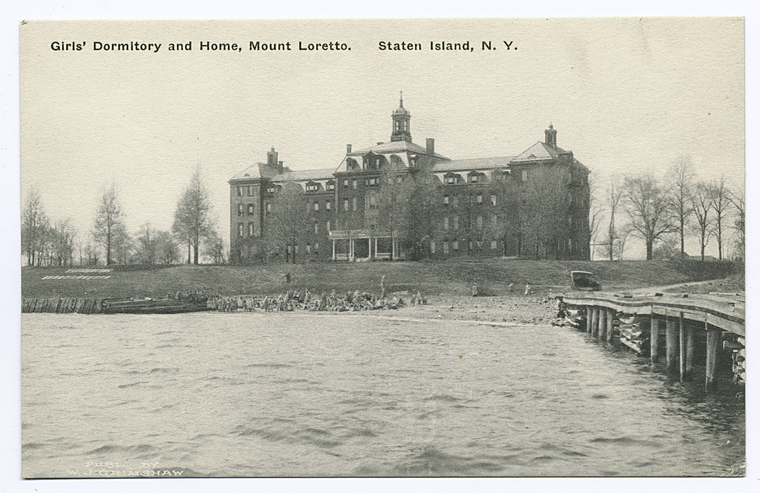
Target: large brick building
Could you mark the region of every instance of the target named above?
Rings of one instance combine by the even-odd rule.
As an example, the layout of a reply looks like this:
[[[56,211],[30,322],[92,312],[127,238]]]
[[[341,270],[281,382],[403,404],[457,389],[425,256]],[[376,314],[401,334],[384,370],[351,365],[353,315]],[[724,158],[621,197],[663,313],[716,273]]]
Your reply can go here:
[[[588,169],[557,144],[557,131],[550,125],[542,140],[515,156],[453,160],[435,152],[435,139],[427,138],[424,147],[412,142],[410,122],[411,115],[400,100],[399,108],[392,113],[392,131],[390,141],[357,150],[347,145],[345,157],[339,165],[322,169],[294,171],[284,166],[273,147],[267,154],[267,161],[254,164],[230,179],[230,232],[232,261],[246,263],[263,258],[265,252],[289,258],[294,254],[298,260],[349,260],[403,258],[410,254],[440,258],[462,255],[571,259],[589,259],[589,204]],[[299,185],[303,206],[298,237],[287,242],[271,237],[273,229],[268,219],[275,216],[278,192],[286,185]],[[418,202],[408,200],[424,173],[428,206],[424,212],[413,209]],[[424,226],[424,235],[412,230],[415,224]]]

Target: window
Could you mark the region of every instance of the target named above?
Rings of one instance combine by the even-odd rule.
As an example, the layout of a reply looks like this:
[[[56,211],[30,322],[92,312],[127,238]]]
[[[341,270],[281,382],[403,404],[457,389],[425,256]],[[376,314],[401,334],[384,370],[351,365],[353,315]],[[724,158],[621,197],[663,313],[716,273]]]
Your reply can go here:
[[[454,240],[452,244],[452,247],[454,251],[458,251],[459,247],[459,245],[458,240]]]
[[[249,237],[253,237],[254,235],[254,223],[250,222],[248,224],[248,235]]]
[[[313,246],[313,252],[315,255],[318,254],[319,244],[315,242]]]
[[[491,250],[496,250],[497,248],[497,242],[496,240],[492,240],[491,243]]]
[[[316,200],[313,204],[313,209],[316,213],[317,212],[319,211],[319,202],[316,202]]]
[[[497,222],[498,220],[496,215],[492,215],[491,218],[491,224],[493,228],[496,228],[497,226]]]
[[[297,254],[299,253],[299,245],[295,245],[294,250],[296,255]]]
[[[378,185],[379,183],[379,178],[375,177],[371,178],[369,178],[365,180],[365,185],[370,187],[374,187]]]
[[[247,188],[247,195],[249,196],[253,196],[253,186],[251,185],[250,184]]]
[[[313,192],[318,191],[319,187],[319,184],[314,182],[308,182],[306,186],[306,191],[309,192]]]
[[[445,231],[448,231],[449,229],[449,219],[448,217],[444,217],[444,226],[443,226]]]
[[[526,170],[522,170],[522,181],[527,181],[528,177],[528,171]]]
[[[482,229],[483,225],[483,217],[481,216],[477,216],[477,227],[478,229]]]
[[[239,237],[243,237],[244,235],[244,224],[242,223],[238,223],[238,235]]]
[[[470,182],[473,183],[477,183],[478,181],[478,176],[477,174],[474,174],[470,175]]]
[[[357,189],[358,181],[357,179],[353,179],[352,182],[352,187],[353,189]]]
[[[448,255],[449,251],[449,245],[448,241],[444,241],[443,244],[443,251],[444,255]]]
[[[272,209],[272,204],[270,202],[266,202],[265,207],[266,207],[266,211],[267,213],[271,213]]]
[[[435,255],[436,247],[435,241],[431,241],[430,244],[430,253]]]
[[[319,233],[319,224],[315,222],[314,225],[314,233],[317,234]]]
[[[373,194],[369,196],[369,203],[370,209],[376,209],[378,208],[377,203],[376,196]]]
[[[401,184],[403,180],[403,177],[399,175],[399,176],[396,177],[396,182],[399,184]]]
[[[460,229],[459,228],[459,217],[455,215],[453,223],[454,227],[453,229],[456,230]]]
[[[482,194],[478,194],[476,197],[476,200],[477,204],[482,204],[483,200]]]
[[[357,198],[355,197],[353,197],[352,200],[352,209],[355,213],[358,209],[357,202]]]
[[[329,200],[327,200],[325,204],[325,210],[330,211],[331,209],[331,201]]]
[[[269,186],[268,184],[267,191],[270,195],[271,194],[275,193],[277,189],[276,185],[272,184],[270,184]]]
[[[335,181],[333,180],[331,180],[327,182],[327,190],[330,191],[334,191],[335,187]]]
[[[311,254],[311,246],[308,242],[306,245],[306,254]]]
[[[454,195],[453,198],[453,206],[458,206],[458,196]]]
[[[446,176],[445,179],[446,184],[451,185],[457,184],[456,183],[456,175],[448,175],[450,176]]]
[[[477,241],[477,247],[480,252],[482,249],[483,242],[481,241]]]
[[[238,216],[243,216],[244,214],[244,208],[243,204],[238,204]]]
[[[254,213],[254,205],[252,204],[248,204],[247,209],[248,215],[253,215]]]
[[[331,230],[330,226],[330,222],[329,219],[326,223],[326,231],[330,231]]]
[[[344,189],[348,189],[349,187],[349,181],[348,179],[344,179],[343,182],[343,187]]]
[[[243,196],[243,188],[242,186],[238,186],[237,189],[237,195],[239,196]]]
[[[349,209],[349,201],[346,197],[344,200],[343,198],[343,210],[347,212]]]
[[[491,200],[491,204],[492,206],[496,206],[497,204],[497,198],[495,194],[491,194],[490,198]]]
[[[443,204],[445,205],[449,205],[449,197],[448,195],[444,195],[443,200]]]

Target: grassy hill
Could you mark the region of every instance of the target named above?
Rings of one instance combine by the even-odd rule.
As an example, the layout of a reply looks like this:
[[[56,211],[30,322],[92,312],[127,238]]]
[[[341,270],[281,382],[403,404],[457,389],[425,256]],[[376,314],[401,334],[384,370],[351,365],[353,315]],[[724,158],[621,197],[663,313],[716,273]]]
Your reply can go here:
[[[224,295],[247,294],[277,294],[293,288],[308,288],[314,293],[356,290],[380,293],[380,277],[385,275],[386,292],[419,290],[426,295],[458,296],[469,295],[473,284],[478,284],[481,294],[508,295],[510,282],[514,284],[514,291],[521,293],[527,282],[538,295],[569,290],[569,270],[585,270],[593,272],[605,291],[622,291],[631,289],[737,276],[731,286],[744,286],[743,272],[734,274],[739,267],[729,263],[713,263],[709,265],[694,262],[640,261],[606,262],[516,260],[496,258],[492,259],[455,259],[444,261],[278,264],[246,266],[173,266],[167,267],[113,266],[110,279],[43,279],[43,277],[65,275],[66,268],[26,267],[22,269],[22,297],[96,297],[100,298],[147,297],[159,298],[178,291],[200,291]],[[291,285],[285,283],[285,273],[291,273]]]

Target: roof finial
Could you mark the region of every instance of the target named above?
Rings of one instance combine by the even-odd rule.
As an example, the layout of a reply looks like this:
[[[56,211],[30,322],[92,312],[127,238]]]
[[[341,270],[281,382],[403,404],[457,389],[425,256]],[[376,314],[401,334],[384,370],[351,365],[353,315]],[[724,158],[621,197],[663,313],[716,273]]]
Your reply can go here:
[[[400,91],[400,107],[403,107],[403,91]]]

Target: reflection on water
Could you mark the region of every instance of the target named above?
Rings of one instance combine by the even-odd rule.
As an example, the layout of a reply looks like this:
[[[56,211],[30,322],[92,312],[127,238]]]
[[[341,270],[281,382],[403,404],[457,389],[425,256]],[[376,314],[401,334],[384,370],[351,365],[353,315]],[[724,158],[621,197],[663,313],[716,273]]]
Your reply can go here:
[[[442,321],[406,322],[345,314],[193,314],[166,316],[96,316],[29,314],[22,317],[22,462],[24,477],[254,476],[710,476],[730,474],[744,459],[744,403],[727,390],[723,395],[705,395],[697,383],[684,385],[667,379],[630,353],[606,349],[565,328],[492,326]]]

